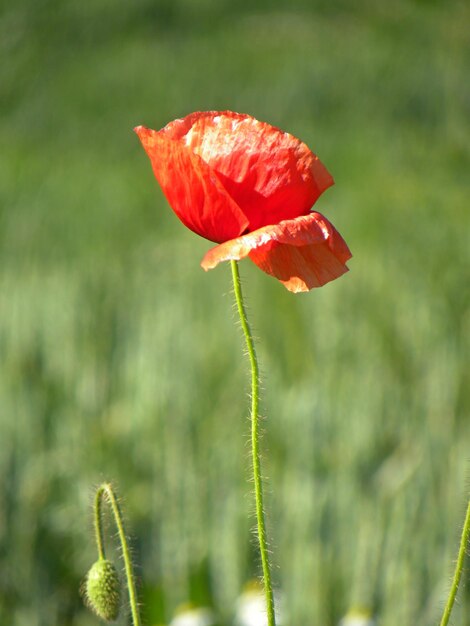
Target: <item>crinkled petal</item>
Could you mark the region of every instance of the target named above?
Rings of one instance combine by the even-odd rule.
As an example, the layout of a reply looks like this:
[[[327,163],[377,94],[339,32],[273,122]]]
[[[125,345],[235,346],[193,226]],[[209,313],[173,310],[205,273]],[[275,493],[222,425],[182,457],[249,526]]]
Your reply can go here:
[[[247,256],[262,270],[278,279],[292,292],[306,291],[326,284],[348,271],[346,262],[352,256],[347,245],[339,233],[321,213],[313,212],[305,216],[301,216],[295,219],[283,221],[278,224],[264,227],[248,234],[226,242],[209,250],[204,257],[201,264],[206,271],[227,260],[239,260]]]
[[[167,133],[155,131],[142,126],[135,129],[150,159],[154,173],[169,203],[181,221],[190,229],[203,237],[216,242],[221,242],[238,236],[247,230],[248,220],[235,202],[227,192],[214,171],[204,162],[202,158],[180,142],[168,138]]]
[[[196,112],[184,118],[173,121],[159,132],[170,140],[180,143],[197,155],[215,172],[226,190],[243,212],[249,223],[248,230],[252,231],[264,226],[307,214],[321,193],[333,184],[333,178],[315,154],[302,142],[290,134],[250,116],[229,111]]]

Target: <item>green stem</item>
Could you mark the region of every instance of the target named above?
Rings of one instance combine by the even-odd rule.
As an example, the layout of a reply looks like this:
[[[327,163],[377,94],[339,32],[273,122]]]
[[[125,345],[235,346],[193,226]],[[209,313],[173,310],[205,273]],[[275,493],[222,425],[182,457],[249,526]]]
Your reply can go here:
[[[470,536],[470,501],[467,508],[466,516],[462,533],[458,555],[457,561],[451,588],[449,595],[440,624],[440,626],[447,626],[449,622],[450,617],[457,593],[463,570],[466,549]]]
[[[94,519],[96,543],[100,559],[105,559],[104,540],[101,511],[103,498],[107,501],[111,508],[117,529],[125,567],[126,578],[132,617],[133,626],[141,626],[141,622],[138,607],[136,587],[129,547],[123,524],[122,514],[116,497],[112,487],[109,483],[103,483],[97,490],[95,497],[94,510]]]
[[[231,266],[235,297],[242,328],[245,337],[248,354],[251,366],[251,431],[252,459],[254,479],[259,546],[261,555],[268,621],[268,626],[275,626],[274,600],[271,579],[264,511],[260,453],[259,448],[259,368],[252,335],[248,321],[242,293],[240,277],[236,260],[231,262]]]

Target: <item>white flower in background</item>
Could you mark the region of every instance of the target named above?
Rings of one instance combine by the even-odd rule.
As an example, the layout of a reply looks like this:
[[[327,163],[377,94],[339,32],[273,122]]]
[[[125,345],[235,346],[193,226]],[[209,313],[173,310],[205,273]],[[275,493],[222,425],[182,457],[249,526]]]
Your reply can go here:
[[[263,586],[257,581],[252,581],[246,586],[245,590],[238,599],[236,603],[236,612],[234,626],[268,626],[266,607],[266,603]],[[275,592],[275,606],[276,626],[282,626],[282,618],[280,610],[280,603],[278,595]]]
[[[372,617],[369,611],[365,609],[352,609],[339,621],[339,626],[378,626],[376,621]]]
[[[209,608],[195,608],[187,606],[180,609],[172,620],[169,626],[214,626],[216,623],[215,615]]]

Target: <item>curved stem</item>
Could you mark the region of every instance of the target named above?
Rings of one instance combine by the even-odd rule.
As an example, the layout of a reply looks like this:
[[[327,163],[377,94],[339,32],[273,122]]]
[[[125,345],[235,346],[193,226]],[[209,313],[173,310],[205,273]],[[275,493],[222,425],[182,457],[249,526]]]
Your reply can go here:
[[[94,507],[94,521],[96,542],[100,560],[105,558],[104,542],[104,538],[101,515],[103,499],[106,499],[111,508],[116,526],[118,531],[119,540],[121,545],[124,563],[131,610],[133,626],[141,626],[141,622],[138,607],[136,587],[128,543],[124,528],[122,516],[118,501],[114,493],[112,486],[108,483],[103,483],[96,491]]]
[[[252,334],[248,322],[242,293],[240,277],[236,260],[231,262],[231,266],[235,297],[242,328],[244,334],[251,367],[251,430],[252,458],[255,492],[258,535],[262,566],[267,609],[268,626],[275,626],[274,600],[271,579],[264,511],[260,453],[259,448],[259,368]]]
[[[457,561],[451,588],[449,595],[440,624],[440,626],[447,626],[449,622],[450,617],[457,593],[463,570],[466,549],[470,536],[470,501],[467,508],[465,520],[460,543]]]
[[[101,522],[102,500],[102,496],[104,493],[104,485],[101,485],[96,492],[95,496],[94,507],[94,523],[95,535],[98,553],[100,559],[105,559],[104,539],[104,535],[102,526]]]

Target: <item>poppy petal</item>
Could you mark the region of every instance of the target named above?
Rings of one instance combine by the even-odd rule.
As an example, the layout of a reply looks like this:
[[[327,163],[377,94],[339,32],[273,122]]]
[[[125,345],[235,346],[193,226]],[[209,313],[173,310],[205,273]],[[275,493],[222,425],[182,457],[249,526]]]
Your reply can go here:
[[[250,231],[275,223],[307,214],[317,199],[334,181],[325,167],[304,143],[292,135],[248,115],[227,111],[196,112],[184,118],[173,121],[160,131],[169,139],[181,143],[201,158],[215,172],[226,190],[248,219]]]
[[[239,260],[247,256],[262,270],[278,279],[292,292],[306,291],[326,284],[348,271],[345,263],[352,256],[346,243],[331,223],[322,215],[315,211],[305,216],[301,216],[295,219],[283,221],[278,224],[264,227],[253,232],[224,243],[209,250],[204,257],[201,264],[206,271],[213,268],[222,261],[231,260]]]
[[[180,142],[168,138],[167,133],[155,131],[139,125],[134,129],[150,159],[154,173],[170,205],[179,218],[189,229],[203,237],[216,242],[221,242],[239,236],[247,229],[248,220],[235,202],[227,192],[214,171],[196,154]]]

